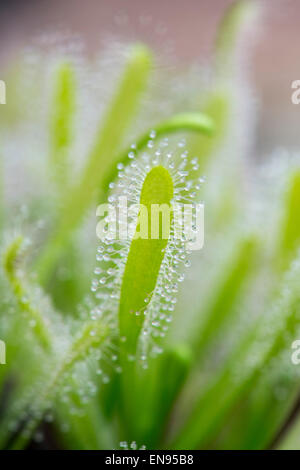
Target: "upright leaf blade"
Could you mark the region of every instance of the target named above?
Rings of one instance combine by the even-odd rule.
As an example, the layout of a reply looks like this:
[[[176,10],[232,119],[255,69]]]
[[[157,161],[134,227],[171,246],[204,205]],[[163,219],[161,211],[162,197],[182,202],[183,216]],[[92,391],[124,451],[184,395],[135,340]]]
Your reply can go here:
[[[75,108],[75,75],[72,66],[68,63],[62,63],[58,69],[56,79],[53,102],[51,114],[51,163],[53,174],[60,189],[62,192],[67,185],[69,176],[68,167],[68,154],[73,136],[73,124]]]
[[[151,66],[151,54],[145,46],[137,45],[132,49],[118,90],[106,116],[104,123],[100,128],[90,154],[81,179],[74,187],[69,190],[65,204],[57,223],[57,230],[52,235],[37,262],[37,269],[41,282],[47,281],[49,274],[57,261],[61,251],[68,242],[71,234],[79,225],[84,215],[91,205],[100,189],[102,180],[115,162],[116,155],[126,131],[136,112],[142,93],[145,89]]]
[[[284,269],[288,267],[290,262],[295,254],[300,242],[300,172],[299,170],[292,174],[288,184],[286,197],[284,217],[283,218],[283,222],[280,228],[279,242],[278,253],[276,253],[276,258],[278,259],[280,267]]]
[[[143,311],[148,302],[155,287],[160,268],[164,255],[164,250],[168,242],[168,238],[163,238],[161,234],[159,238],[155,239],[151,239],[151,227],[154,222],[154,218],[152,218],[151,209],[152,204],[165,204],[170,205],[173,194],[173,183],[168,170],[161,166],[156,166],[147,175],[143,185],[140,199],[140,203],[147,208],[148,214],[148,239],[140,239],[137,227],[136,238],[132,241],[126,265],[121,290],[119,315],[120,335],[126,338],[123,348],[128,354],[135,354],[137,341],[144,319]]]
[[[242,336],[238,346],[214,380],[199,399],[185,426],[180,431],[173,445],[176,448],[190,448],[205,447],[221,430],[226,424],[226,418],[233,406],[241,401],[247,391],[255,385],[263,368],[269,364],[271,360],[286,348],[288,342],[297,329],[300,305],[299,291],[295,282],[299,277],[299,259],[298,262],[285,279],[281,287],[282,296],[271,307],[272,315],[260,318],[254,326]]]
[[[246,0],[237,0],[231,4],[229,8],[227,9],[220,26],[218,32],[215,45],[215,61],[216,71],[219,77],[224,77],[232,75],[234,57],[234,53],[237,47],[238,41],[246,25],[249,29],[249,26],[257,16],[259,6],[259,2]]]

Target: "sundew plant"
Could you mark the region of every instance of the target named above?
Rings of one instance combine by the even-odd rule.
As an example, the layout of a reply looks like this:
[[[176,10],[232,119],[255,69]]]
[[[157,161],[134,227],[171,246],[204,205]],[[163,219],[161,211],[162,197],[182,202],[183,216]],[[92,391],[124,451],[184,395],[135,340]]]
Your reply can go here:
[[[5,79],[9,98],[1,110],[0,140],[2,163],[1,221],[0,408],[0,445],[2,449],[237,449],[299,448],[299,388],[300,289],[300,156],[277,150],[263,160],[254,156],[256,100],[247,76],[247,55],[263,16],[256,1],[240,1],[232,3],[218,29],[210,63],[179,70],[170,66],[168,54],[158,57],[144,44],[108,44],[100,58],[91,62],[73,45],[59,44],[50,37],[43,38],[47,52],[40,45],[29,48],[7,71]],[[170,225],[165,235],[159,225],[157,238],[139,236],[139,211],[132,211],[126,238],[97,237],[101,204],[117,205],[123,196],[132,207],[162,205],[170,209]],[[175,237],[179,222],[174,215],[174,205],[196,207],[200,202],[205,208],[205,241],[202,249],[192,250],[186,239]],[[154,216],[149,209],[147,219],[150,228]],[[114,222],[108,215],[102,222]]]

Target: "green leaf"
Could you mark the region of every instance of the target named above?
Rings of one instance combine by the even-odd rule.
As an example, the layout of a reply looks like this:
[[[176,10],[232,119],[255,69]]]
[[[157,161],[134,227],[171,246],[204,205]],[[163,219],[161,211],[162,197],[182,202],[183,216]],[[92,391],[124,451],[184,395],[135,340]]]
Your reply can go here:
[[[100,127],[95,142],[89,155],[88,160],[81,179],[75,186],[68,191],[64,207],[57,223],[57,229],[50,238],[37,262],[36,268],[42,283],[46,281],[58,258],[73,231],[77,228],[86,212],[90,207],[100,189],[102,179],[116,162],[116,156],[125,134],[135,115],[141,99],[142,93],[145,89],[151,67],[151,54],[143,45],[136,45],[131,50],[119,88],[107,113],[104,122]]]
[[[144,379],[142,388],[139,395],[141,403],[138,409],[137,418],[139,421],[139,432],[142,437],[141,440],[146,444],[147,448],[156,448],[163,439],[170,415],[176,403],[176,401],[185,383],[193,360],[192,350],[185,343],[172,346],[163,353],[154,363],[154,369],[149,368],[149,372]]]
[[[289,428],[286,431],[282,437],[282,441],[277,444],[276,449],[281,450],[300,450],[299,433],[300,435],[300,416],[298,415],[293,417],[294,418],[290,424]]]
[[[155,225],[151,212],[151,204],[166,204],[170,206],[173,195],[173,183],[168,170],[161,166],[157,166],[148,172],[143,185],[139,202],[147,208],[148,233],[148,238],[140,238],[139,232],[140,228],[139,219],[137,225],[136,232],[131,244],[122,281],[119,311],[119,318],[120,338],[125,339],[120,342],[120,362],[123,370],[121,378],[123,426],[125,426],[127,438],[134,438],[135,424],[132,419],[136,411],[135,401],[138,372],[138,365],[135,359],[138,339],[145,319],[143,312],[150,300],[156,284],[168,239],[162,237],[162,227],[159,225],[159,235],[158,239],[152,239],[150,229]]]
[[[21,312],[25,314],[29,324],[37,339],[43,348],[50,349],[51,347],[51,337],[48,330],[46,320],[33,304],[30,298],[30,292],[17,268],[17,261],[23,247],[23,237],[17,236],[9,245],[5,251],[3,257],[3,261],[4,269]]]
[[[296,379],[292,380],[286,388],[286,396],[284,404],[275,398],[272,390],[282,388],[287,381],[287,372],[281,370],[281,363],[280,360],[277,368],[274,363],[272,377],[266,379],[270,386],[266,387],[265,380],[261,380],[249,396],[250,400],[247,411],[244,417],[248,422],[248,426],[240,436],[240,445],[245,448],[263,448],[270,444],[275,435],[280,424],[288,414],[298,394],[298,387]],[[294,258],[299,246],[300,238],[300,218],[299,214],[300,200],[300,172],[298,170],[291,174],[287,185],[284,203],[284,210],[283,217],[279,226],[279,234],[277,247],[274,257],[278,269],[279,279],[283,271],[287,269]]]
[[[36,396],[36,400],[28,405],[29,413],[29,418],[26,423],[22,433],[18,435],[11,445],[11,449],[23,449],[26,445],[42,419],[50,404],[52,404],[56,396],[59,391],[64,379],[76,363],[87,358],[92,349],[99,349],[103,344],[107,338],[109,333],[108,326],[100,321],[90,321],[86,323],[70,345],[66,354],[59,362],[55,370],[49,373],[48,381],[42,384],[42,388]]]
[[[192,150],[198,157],[202,172],[203,166],[207,164],[210,157],[219,149],[220,145],[226,138],[228,134],[232,119],[232,112],[235,98],[232,87],[232,82],[235,78],[235,66],[236,60],[235,53],[238,47],[240,37],[245,28],[258,17],[258,6],[257,2],[242,0],[233,3],[226,11],[219,28],[215,45],[214,84],[212,88],[204,98],[202,108],[202,112],[213,120],[215,127],[214,135],[212,139],[204,139],[202,136],[192,139],[191,144]]]
[[[206,142],[207,138],[213,136],[215,127],[214,122],[207,114],[197,112],[191,112],[187,113],[183,113],[177,114],[169,118],[155,126],[139,138],[136,143],[135,152],[139,153],[146,147],[149,140],[150,131],[154,131],[157,139],[177,132],[181,133],[186,131],[191,132],[195,132],[203,135],[203,142]],[[107,191],[108,184],[116,179],[117,174],[117,170],[114,166],[103,183],[103,192]],[[128,153],[132,150],[131,148],[120,154],[117,160],[122,163],[126,163],[128,159]]]
[[[191,141],[190,145],[193,153],[197,155],[201,170],[203,172],[203,167],[207,164],[208,160],[219,147],[221,143],[226,136],[229,127],[232,97],[226,89],[218,88],[220,89],[213,90],[206,98],[202,110],[203,114],[211,119],[214,124],[214,132],[212,138],[208,139],[203,135],[195,136]]]
[[[75,74],[72,66],[68,63],[64,63],[58,68],[55,83],[54,95],[51,113],[50,140],[51,140],[51,160],[52,172],[59,187],[62,193],[68,184],[69,173],[68,158],[70,146],[74,137],[74,128],[73,130],[75,107]]]
[[[121,290],[119,316],[120,336],[127,338],[123,345],[122,350],[129,355],[135,355],[137,342],[144,320],[143,310],[149,302],[153,291],[155,287],[161,264],[164,257],[164,251],[168,242],[168,238],[163,238],[160,230],[159,238],[155,239],[151,238],[150,228],[157,219],[151,216],[151,208],[152,204],[166,204],[170,206],[173,195],[173,183],[168,170],[161,166],[156,166],[147,174],[142,188],[140,200],[140,204],[146,206],[148,213],[148,238],[140,238],[138,226],[130,248],[123,278]]]
[[[130,422],[126,424],[126,430],[124,434],[127,440],[130,436],[138,436],[138,441],[148,448],[157,448],[160,444],[165,433],[171,413],[176,403],[176,401],[185,383],[192,361],[192,353],[187,344],[178,344],[167,347],[158,357],[153,358],[149,357],[147,363],[147,368],[145,369],[134,366],[126,366],[120,378],[128,388],[130,403],[126,405],[131,406],[129,418]],[[128,372],[131,374],[132,382],[128,381]],[[123,377],[125,373],[127,377]]]
[[[298,283],[300,266],[299,261],[287,276],[280,289],[282,296],[270,307],[271,315],[267,313],[261,317],[253,327],[242,336],[238,346],[230,356],[222,370],[214,376],[213,382],[202,394],[187,421],[172,444],[172,448],[185,449],[204,447],[208,445],[226,425],[226,419],[233,407],[242,400],[246,393],[254,387],[262,371],[269,363],[275,357],[286,348],[298,325],[300,302]]]
[[[286,195],[284,216],[279,228],[280,232],[279,237],[279,244],[278,251],[276,254],[276,259],[278,260],[280,268],[284,269],[288,267],[299,246],[300,242],[300,171],[298,170],[292,174],[288,185]]]
[[[258,2],[246,0],[239,0],[232,3],[226,11],[218,30],[215,46],[215,60],[216,72],[219,78],[224,78],[232,75],[234,67],[234,53],[236,49],[243,30],[251,24],[252,25],[257,18],[259,5]]]
[[[199,353],[219,330],[224,323],[229,320],[233,322],[232,314],[235,306],[242,295],[243,289],[247,282],[253,270],[255,257],[257,254],[257,240],[252,236],[249,237],[237,243],[233,254],[223,276],[218,285],[215,286],[205,306],[201,308],[200,316],[204,319],[199,330],[195,331],[195,337],[193,342],[194,346],[193,350]]]
[[[61,442],[63,442],[65,448],[73,450],[95,450],[113,448],[114,444],[110,436],[109,430],[110,426],[108,422],[103,420],[99,407],[97,397],[84,406],[84,414],[71,415],[69,409],[63,404],[58,405],[56,408],[58,434]],[[82,405],[77,395],[72,401],[72,405],[80,409]],[[67,425],[69,428],[68,432],[60,432],[59,428]],[[75,389],[79,386],[78,382],[74,382],[70,385]]]

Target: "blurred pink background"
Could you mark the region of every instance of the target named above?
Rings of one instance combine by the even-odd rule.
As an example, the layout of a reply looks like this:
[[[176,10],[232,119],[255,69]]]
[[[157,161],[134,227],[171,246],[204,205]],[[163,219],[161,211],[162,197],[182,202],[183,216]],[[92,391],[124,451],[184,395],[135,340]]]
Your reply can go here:
[[[215,35],[216,27],[226,7],[231,4],[232,0],[68,0],[12,0],[8,1],[0,0],[0,66],[12,58],[17,51],[42,32],[63,31],[79,34],[85,43],[90,54],[97,52],[107,36],[117,33],[118,38],[145,41],[158,51],[162,43],[171,45],[176,54],[176,58],[184,64],[194,61],[200,61],[210,53]],[[249,73],[256,92],[259,106],[258,137],[257,148],[261,151],[266,152],[275,147],[300,148],[300,136],[298,131],[300,123],[300,107],[291,103],[291,82],[300,78],[300,62],[299,58],[300,30],[299,24],[300,14],[300,0],[261,0],[265,5],[264,21],[260,37],[255,46]]]

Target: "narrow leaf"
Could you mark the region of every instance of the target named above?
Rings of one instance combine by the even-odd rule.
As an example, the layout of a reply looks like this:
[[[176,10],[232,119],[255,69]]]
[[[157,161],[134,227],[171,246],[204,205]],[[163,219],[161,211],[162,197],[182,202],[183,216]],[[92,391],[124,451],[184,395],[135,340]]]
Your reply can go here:
[[[141,192],[140,203],[146,207],[148,212],[148,239],[143,239],[139,237],[139,227],[137,230],[135,237],[132,241],[126,265],[122,283],[119,314],[119,318],[120,332],[121,336],[126,338],[123,348],[127,354],[135,354],[138,337],[142,327],[144,319],[143,311],[147,304],[150,300],[151,294],[155,287],[157,278],[164,255],[164,250],[169,240],[162,237],[161,232],[159,238],[155,239],[151,239],[151,226],[154,222],[151,213],[151,208],[152,204],[165,204],[170,205],[173,194],[173,185],[171,177],[167,169],[161,166],[153,168],[147,175]]]
[[[116,155],[124,137],[125,133],[133,119],[139,105],[142,93],[145,89],[151,66],[151,56],[148,50],[143,46],[137,45],[131,51],[119,88],[97,135],[96,140],[89,155],[81,180],[69,191],[66,202],[57,224],[57,230],[50,238],[37,262],[37,269],[41,283],[46,281],[60,254],[73,231],[77,228],[86,212],[90,207],[99,191],[101,182],[109,170],[115,163]]]
[[[75,75],[72,66],[67,63],[62,63],[57,72],[51,116],[50,139],[51,137],[51,160],[52,172],[59,187],[62,191],[67,185],[69,175],[68,168],[68,153],[73,137],[73,124],[75,108]]]

